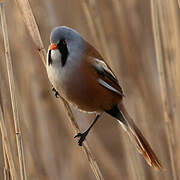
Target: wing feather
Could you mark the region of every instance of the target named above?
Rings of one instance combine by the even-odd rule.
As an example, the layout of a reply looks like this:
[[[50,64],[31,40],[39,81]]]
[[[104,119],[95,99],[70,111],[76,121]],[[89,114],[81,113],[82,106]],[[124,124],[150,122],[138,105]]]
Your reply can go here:
[[[97,73],[98,73],[99,77],[97,80],[98,80],[99,84],[107,88],[112,91],[121,95],[124,96],[123,93],[123,91],[118,82],[114,74],[106,64],[105,62],[96,58],[94,58],[92,62],[92,65]]]

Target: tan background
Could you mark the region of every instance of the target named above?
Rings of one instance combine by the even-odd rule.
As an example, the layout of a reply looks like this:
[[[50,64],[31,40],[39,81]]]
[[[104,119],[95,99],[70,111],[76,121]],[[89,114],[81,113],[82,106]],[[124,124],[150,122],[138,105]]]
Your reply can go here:
[[[127,136],[119,126],[116,120],[104,114],[100,121],[95,126],[87,138],[88,143],[96,159],[105,180],[146,180],[172,180],[172,175],[171,166],[166,133],[165,134],[166,125],[164,121],[159,77],[157,69],[152,27],[151,18],[151,9],[149,1],[129,0],[121,1],[98,0],[95,7],[98,12],[98,17],[94,15],[93,20],[96,21],[100,19],[102,28],[105,34],[106,42],[111,59],[107,60],[117,76],[120,83],[123,88],[126,95],[125,102],[127,109],[152,146],[167,171],[158,172],[149,167],[130,142]],[[25,157],[28,179],[33,180],[91,180],[95,179],[86,157],[81,149],[73,138],[74,134],[65,110],[61,102],[53,96],[46,72],[25,26],[21,14],[14,1],[8,1],[6,4],[6,13],[8,26],[10,45],[13,63],[14,76],[17,87],[22,133],[25,153]],[[99,37],[95,40],[89,28],[89,24],[84,12],[82,1],[74,0],[31,0],[30,3],[38,25],[46,50],[49,44],[49,35],[53,27],[60,25],[65,25],[76,29],[79,33],[99,50],[105,58],[106,54],[98,41]],[[0,30],[0,75],[1,97],[3,100],[3,108],[4,112],[8,118],[5,119],[8,129],[14,156],[14,160],[18,165],[15,138],[13,133],[12,118],[12,114],[5,62],[2,33]],[[172,123],[172,138],[174,143],[173,150],[177,175],[180,174],[180,165],[179,144],[176,137],[180,137],[180,124],[178,119]],[[86,129],[94,117],[94,115],[85,114],[73,109],[74,114],[82,131]],[[168,93],[170,93],[171,101],[176,112],[175,116],[179,117],[180,113],[178,111],[180,102],[178,93],[171,94],[173,90]],[[180,64],[176,61],[176,67],[172,67],[176,75],[176,89],[180,91],[179,71],[176,72]],[[0,180],[3,180],[3,170],[4,164],[3,160],[2,147],[0,147]],[[173,53],[168,59],[174,61],[178,59]],[[179,18],[179,10],[177,5],[177,12]],[[178,41],[180,36],[176,36]],[[170,113],[170,118],[174,115]]]

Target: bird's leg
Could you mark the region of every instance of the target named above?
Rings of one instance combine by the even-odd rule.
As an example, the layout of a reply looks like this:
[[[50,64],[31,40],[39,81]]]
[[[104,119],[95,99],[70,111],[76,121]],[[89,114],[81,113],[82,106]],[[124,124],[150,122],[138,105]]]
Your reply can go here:
[[[80,137],[79,141],[78,142],[79,146],[82,146],[82,144],[88,134],[90,130],[99,118],[100,117],[102,113],[101,114],[97,114],[96,117],[92,123],[87,130],[83,133],[79,133],[75,136],[74,137],[74,138],[79,137]]]
[[[57,90],[53,87],[52,86],[52,90],[56,98],[59,98],[60,96]]]

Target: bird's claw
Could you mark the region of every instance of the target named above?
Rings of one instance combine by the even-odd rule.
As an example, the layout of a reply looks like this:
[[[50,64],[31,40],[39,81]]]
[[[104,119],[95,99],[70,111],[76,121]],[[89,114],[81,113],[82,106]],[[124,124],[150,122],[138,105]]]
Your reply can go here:
[[[78,134],[74,136],[74,138],[79,137],[83,134],[79,133]]]
[[[52,90],[53,91],[56,98],[59,98],[60,96],[57,90],[53,87]]]
[[[79,133],[75,136],[74,137],[74,138],[79,137],[80,137],[79,141],[78,142],[79,146],[82,146],[82,144],[85,139],[87,135],[87,133],[85,132],[83,133]]]

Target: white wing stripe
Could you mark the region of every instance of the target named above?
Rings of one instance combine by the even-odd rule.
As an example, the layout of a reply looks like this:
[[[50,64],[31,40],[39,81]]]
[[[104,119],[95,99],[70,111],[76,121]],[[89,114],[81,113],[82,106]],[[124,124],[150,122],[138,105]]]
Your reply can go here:
[[[100,71],[102,71],[104,69],[108,72],[116,79],[115,75],[113,73],[108,67],[105,62],[104,62],[101,60],[95,58],[95,61],[94,66]]]
[[[97,79],[100,84],[105,87],[112,91],[117,92],[115,93],[121,94],[118,90],[111,86],[107,83],[101,79],[99,78]]]

